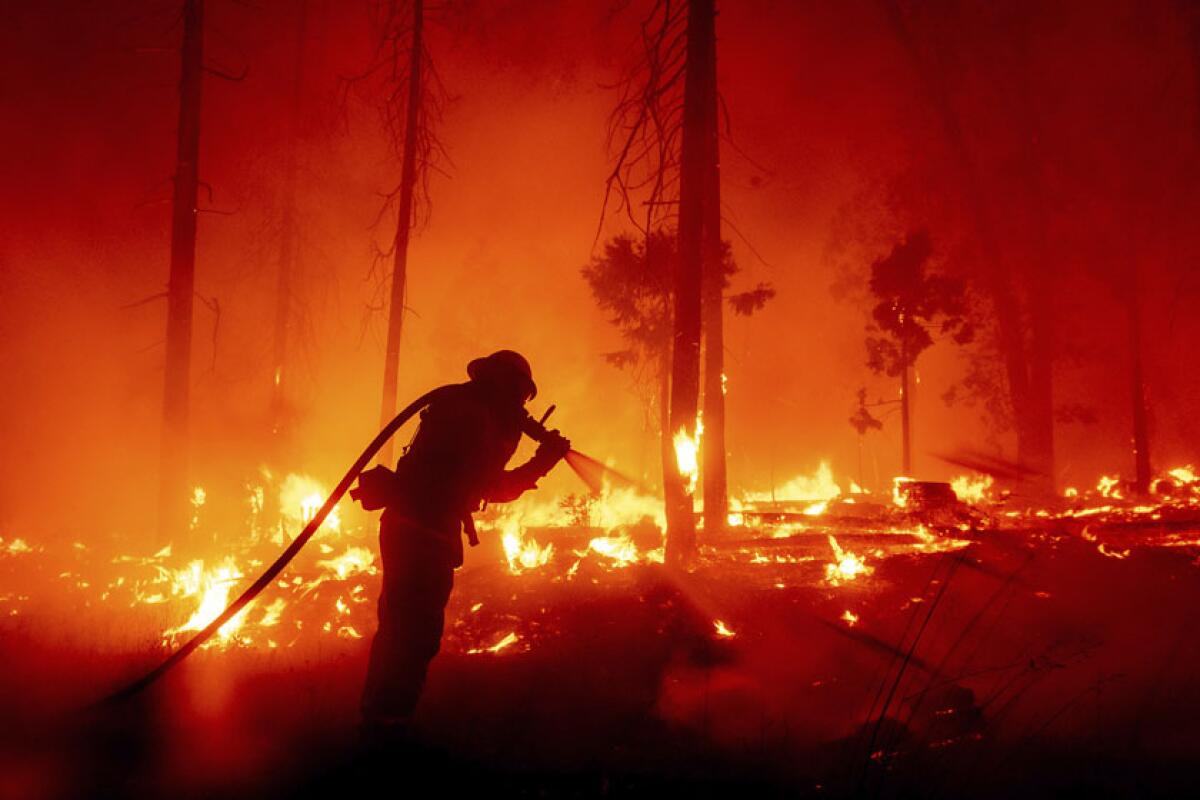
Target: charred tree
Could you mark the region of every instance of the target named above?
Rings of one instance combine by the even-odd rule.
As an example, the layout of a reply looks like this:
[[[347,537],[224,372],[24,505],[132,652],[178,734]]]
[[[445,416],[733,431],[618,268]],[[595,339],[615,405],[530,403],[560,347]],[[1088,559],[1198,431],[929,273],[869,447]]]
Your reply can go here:
[[[704,358],[704,377],[703,410],[704,434],[701,440],[704,520],[706,534],[711,535],[724,529],[728,513],[725,427],[724,320],[724,292],[726,280],[724,249],[721,237],[719,112],[716,60],[715,16],[712,29],[709,33],[709,52],[706,63],[704,153],[705,188],[703,200],[703,290],[702,311]]]
[[[185,0],[183,7],[183,29],[177,143],[177,159],[174,177],[170,268],[167,292],[167,319],[163,403],[163,424],[160,451],[159,501],[159,536],[164,542],[187,533],[190,383],[195,256],[202,74],[203,70],[203,0]]]
[[[413,195],[417,177],[417,141],[419,133],[422,93],[423,30],[424,26],[423,0],[412,0],[412,21],[407,90],[407,104],[402,152],[396,231],[392,247],[392,262],[381,411],[381,427],[387,424],[396,413],[400,347],[406,289],[408,248],[413,221]],[[392,461],[392,446],[390,440],[381,451],[380,461]]]
[[[706,162],[711,150],[708,106],[712,71],[710,65],[714,52],[714,0],[688,0],[686,59],[683,114],[680,154],[678,245],[679,261],[675,279],[670,428],[673,437],[691,447],[698,445],[701,319],[705,244],[705,220],[709,179]],[[691,559],[696,547],[694,506],[691,488],[680,471],[685,466],[677,464],[678,480],[673,480],[666,485],[667,539],[667,557],[674,564],[685,564]]]
[[[295,278],[299,268],[298,229],[296,202],[297,138],[300,124],[307,14],[307,3],[303,0],[299,4],[294,68],[286,135],[279,261],[275,300],[272,354],[272,387],[270,405],[270,424],[277,457],[283,442],[287,437],[288,388],[290,383],[289,364],[289,345]]]
[[[666,503],[668,560],[674,564],[686,563],[695,547],[694,483],[704,437],[698,436],[702,329],[707,328],[706,391],[716,426],[715,442],[707,448],[712,464],[707,470],[713,507],[721,509],[725,502],[722,372],[723,349],[721,319],[728,251],[720,236],[720,212],[716,75],[715,7],[714,0],[658,0],[642,25],[643,58],[623,83],[623,96],[610,120],[609,144],[616,152],[615,164],[607,180],[601,227],[611,198],[618,197],[620,210],[647,236],[661,228],[675,228],[677,262],[673,290],[668,424],[664,428],[664,491]],[[749,314],[774,294],[768,286],[763,285],[729,302]],[[686,478],[679,462],[681,453],[686,456]]]
[[[387,321],[381,407],[381,426],[395,415],[399,381],[400,351],[406,301],[409,243],[423,211],[428,214],[428,174],[444,151],[434,132],[446,97],[425,43],[429,18],[424,0],[379,0],[371,5],[376,42],[371,62],[363,72],[344,82],[343,89],[358,87],[367,94],[367,101],[377,109],[390,144],[400,164],[399,182],[387,195],[373,226],[377,226],[387,218],[396,220],[387,249],[377,247],[371,271],[383,296],[380,306],[386,309]],[[393,459],[390,441],[380,452],[380,460],[387,463]]]
[[[637,385],[651,385],[647,407],[656,407],[664,468],[673,468],[675,458],[670,419],[670,391],[675,273],[677,258],[678,237],[667,230],[658,230],[640,241],[629,235],[619,235],[605,243],[602,255],[596,256],[581,271],[598,306],[610,315],[610,323],[619,330],[628,348],[605,354],[606,360],[615,367],[631,372]],[[752,315],[775,295],[768,285],[760,284],[754,289],[727,297],[734,314]],[[719,267],[722,272],[722,283],[738,271],[728,242],[720,242]]]

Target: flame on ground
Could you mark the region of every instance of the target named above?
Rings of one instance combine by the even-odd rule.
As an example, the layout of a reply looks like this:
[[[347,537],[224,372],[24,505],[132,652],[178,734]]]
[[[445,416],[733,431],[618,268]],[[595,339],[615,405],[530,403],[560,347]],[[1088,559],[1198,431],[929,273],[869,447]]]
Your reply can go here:
[[[867,565],[865,559],[849,551],[843,550],[834,536],[830,534],[827,538],[834,555],[834,561],[825,566],[825,580],[832,586],[838,586],[847,581],[855,580],[861,575],[869,575],[875,570]]]
[[[506,636],[491,646],[472,648],[465,651],[469,654],[498,653],[519,641],[519,638],[515,632],[509,632]]]
[[[985,502],[994,483],[994,479],[989,475],[981,475],[979,476],[959,476],[951,479],[951,487],[958,499],[963,502],[977,504]]]
[[[324,503],[328,495],[324,487],[312,477],[300,474],[290,474],[285,477],[279,491],[280,513],[289,524],[289,533],[294,536],[309,522],[314,518]],[[341,518],[336,505],[322,524],[322,530],[337,532],[341,527]]]
[[[199,597],[199,605],[185,623],[164,632],[164,640],[168,641],[176,634],[189,631],[199,631],[214,621],[228,606],[233,585],[244,578],[231,556],[215,568],[206,569],[203,561],[197,559],[175,574],[171,590],[172,594],[186,598]],[[217,638],[221,641],[228,641],[242,625],[249,609],[245,608],[218,629]]]
[[[842,490],[834,478],[831,467],[827,461],[822,460],[813,474],[809,475],[801,474],[768,492],[750,492],[745,495],[745,500],[751,502],[793,502],[814,504],[808,507],[813,509],[819,504],[828,502],[842,494]],[[818,514],[823,512],[823,509],[811,513]]]

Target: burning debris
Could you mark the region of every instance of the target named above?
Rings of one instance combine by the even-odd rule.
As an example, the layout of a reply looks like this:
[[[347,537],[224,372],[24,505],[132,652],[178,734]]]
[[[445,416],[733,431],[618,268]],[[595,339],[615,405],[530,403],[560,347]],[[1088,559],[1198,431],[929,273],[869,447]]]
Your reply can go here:
[[[706,542],[698,569],[736,567],[747,576],[759,570],[763,584],[781,588],[822,584],[837,590],[872,578],[880,562],[904,554],[928,554],[962,548],[990,531],[1052,526],[1090,543],[1107,559],[1126,560],[1137,546],[1182,547],[1200,545],[1200,479],[1189,465],[1169,470],[1155,482],[1153,497],[1130,501],[1119,478],[1101,477],[1093,491],[1067,490],[1056,508],[1013,509],[988,478],[960,478],[946,485],[897,479],[892,503],[882,504],[863,492],[843,493],[826,462],[812,475],[793,478],[771,492],[748,493],[736,505],[721,539]],[[31,543],[26,537],[0,538],[0,566],[11,573],[0,602],[5,618],[45,612],[44,585],[58,586],[87,620],[133,612],[130,628],[158,638],[166,648],[212,621],[264,563],[276,541],[286,540],[322,504],[326,490],[311,476],[288,475],[277,488],[282,521],[268,536],[261,529],[262,486],[252,490],[244,535],[219,545],[229,552],[218,560],[176,559],[170,546],[147,556],[117,554],[103,562],[100,554],[77,544],[65,552]],[[531,497],[486,511],[479,528],[499,542],[513,593],[549,581],[599,583],[630,567],[663,563],[662,502],[630,488],[607,487],[600,496],[570,496],[551,501]],[[319,535],[314,549],[276,582],[267,596],[226,623],[208,648],[303,648],[305,631],[356,641],[371,630],[378,579],[373,529],[346,522],[335,512]],[[469,640],[450,639],[463,652],[507,652],[518,638],[528,649],[538,637],[511,630],[484,629],[474,618]],[[194,530],[204,531],[206,510],[214,500],[203,488],[193,492]],[[475,617],[484,606],[479,598],[466,598],[458,613]],[[488,592],[487,607],[495,610],[504,605]],[[840,617],[850,626],[859,619],[848,611]],[[720,620],[717,633],[733,630]]]

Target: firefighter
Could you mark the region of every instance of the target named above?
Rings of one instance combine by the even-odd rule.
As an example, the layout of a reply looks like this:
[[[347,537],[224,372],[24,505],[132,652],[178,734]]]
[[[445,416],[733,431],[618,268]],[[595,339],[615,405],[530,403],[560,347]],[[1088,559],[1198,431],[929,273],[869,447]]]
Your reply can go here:
[[[404,735],[419,697],[430,661],[438,652],[443,631],[444,610],[452,588],[455,569],[463,563],[462,533],[476,543],[471,514],[487,502],[510,502],[528,490],[570,451],[570,443],[556,431],[541,431],[539,448],[529,461],[513,469],[505,470],[530,419],[523,406],[537,394],[528,360],[512,350],[503,350],[470,362],[467,368],[469,381],[442,389],[421,414],[419,429],[392,472],[380,467],[361,476],[357,496],[367,509],[383,507],[379,545],[384,578],[378,603],[378,628],[372,643],[361,707],[366,735]]]

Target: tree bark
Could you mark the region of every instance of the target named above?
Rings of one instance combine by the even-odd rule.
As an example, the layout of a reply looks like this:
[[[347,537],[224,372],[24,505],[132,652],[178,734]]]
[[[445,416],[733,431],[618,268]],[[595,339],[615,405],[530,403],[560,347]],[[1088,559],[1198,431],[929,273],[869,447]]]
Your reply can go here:
[[[297,246],[296,195],[295,187],[297,167],[296,158],[296,142],[300,119],[307,14],[305,0],[300,0],[292,92],[286,136],[280,249],[273,334],[272,383],[270,410],[271,432],[275,451],[273,455],[278,460],[281,455],[279,451],[287,437],[286,425],[287,395],[289,380],[288,358],[294,277],[298,267],[299,255]]]
[[[707,62],[711,56],[714,19],[713,0],[689,0],[679,198],[678,249],[679,256],[674,295],[675,309],[672,349],[671,436],[681,432],[694,439],[699,398],[705,175],[707,85],[709,76]],[[667,525],[666,558],[674,566],[687,565],[695,550],[695,523],[693,498],[679,473],[678,464],[672,459],[674,469],[665,489]]]
[[[910,369],[906,362],[901,369],[901,413],[902,435],[902,475],[906,477],[912,477],[911,442],[911,427],[909,377]]]
[[[170,269],[167,296],[167,320],[163,404],[163,425],[160,448],[159,515],[159,537],[165,543],[188,535],[188,486],[190,374],[195,255],[203,45],[203,0],[185,0],[183,8],[184,25],[181,56],[180,98],[177,138],[177,161],[174,178]]]
[[[409,244],[413,217],[413,196],[416,179],[416,151],[422,101],[423,11],[423,0],[413,0],[413,25],[409,68],[405,140],[403,145],[400,190],[397,214],[397,225],[393,248],[393,260],[381,412],[381,427],[389,422],[396,413],[400,343],[404,310],[407,270],[407,249]],[[385,464],[391,462],[393,454],[392,444],[390,440],[381,450],[379,460]]]
[[[724,339],[723,332],[724,261],[721,232],[719,119],[716,67],[716,40],[714,19],[707,69],[705,134],[708,147],[705,154],[705,165],[703,292],[704,392],[703,411],[704,433],[702,437],[704,521],[706,535],[712,536],[725,528],[728,512],[725,423]]]
[[[659,371],[659,400],[661,464],[664,490],[676,476],[676,470],[670,420],[671,355],[669,348],[664,348],[658,367]],[[663,313],[667,318],[671,314],[670,301],[666,301]]]

